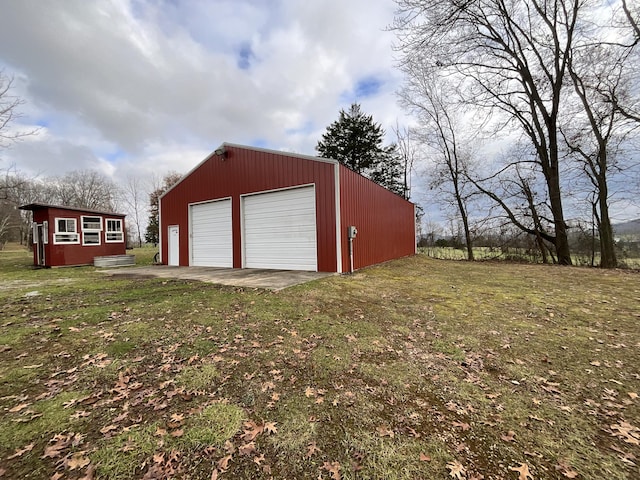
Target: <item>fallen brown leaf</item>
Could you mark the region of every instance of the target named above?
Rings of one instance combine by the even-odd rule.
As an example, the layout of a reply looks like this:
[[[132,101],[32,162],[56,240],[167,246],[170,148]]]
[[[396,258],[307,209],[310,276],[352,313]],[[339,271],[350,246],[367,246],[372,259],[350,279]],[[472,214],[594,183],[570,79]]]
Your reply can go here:
[[[613,430],[612,435],[618,437],[622,439],[627,443],[635,445],[640,445],[640,430],[636,427],[625,421],[622,421],[617,424],[612,425],[609,427]]]
[[[469,424],[465,422],[460,422],[456,421],[451,424],[455,427],[458,427],[465,431],[469,430],[470,426]]]
[[[519,480],[533,480],[534,478],[532,474],[530,472],[528,465],[524,463],[520,463],[522,464],[518,467],[509,467],[509,470],[518,472],[519,474]]]
[[[90,459],[85,456],[86,451],[81,451],[75,453],[70,457],[66,463],[67,466],[70,470],[81,469],[85,467],[91,463]]]
[[[118,428],[117,426],[112,424],[104,427],[100,430],[100,433],[105,434]]]
[[[431,461],[431,457],[430,456],[425,454],[421,452],[419,458],[420,461],[423,462],[429,462]]]
[[[85,473],[85,476],[82,477],[78,480],[94,480],[95,476],[96,466],[92,464],[90,464],[87,469]]]
[[[33,443],[32,443],[27,445],[21,449],[16,449],[16,451],[11,456],[7,457],[7,459],[11,459],[19,457],[23,455],[23,454],[32,450],[35,444]]]
[[[341,465],[337,462],[324,462],[322,469],[323,469],[329,472],[332,479],[335,480],[341,480],[341,473],[340,475]]]
[[[466,472],[465,468],[459,461],[455,460],[447,463],[446,467],[450,470],[449,475],[454,478],[461,480],[463,479]]]
[[[14,413],[18,412],[22,410],[30,405],[29,403],[24,403],[13,407],[14,408],[9,409],[9,412]]]
[[[394,438],[395,436],[394,432],[386,426],[380,426],[376,428],[376,429],[380,436],[383,437],[387,436],[391,438]]]
[[[239,447],[238,448],[238,452],[242,455],[249,455],[255,452],[256,450],[255,442],[251,442],[246,444]]]
[[[252,421],[248,421],[243,425],[245,426],[244,433],[241,437],[243,440],[249,442],[254,440],[258,435],[262,433],[264,429],[264,425],[259,425]]]
[[[228,469],[228,465],[232,457],[231,455],[227,455],[219,460],[217,464],[218,468],[222,471],[226,471]]]
[[[569,478],[577,478],[578,474],[568,463],[568,461],[564,459],[560,459],[555,467],[554,467],[556,471],[560,471],[564,477]]]
[[[313,441],[313,442],[309,444],[307,448],[307,452],[306,457],[309,458],[315,454],[317,452],[321,451],[317,446],[315,441]]]
[[[276,434],[277,432],[277,422],[266,422],[264,425],[264,431],[268,434]]]

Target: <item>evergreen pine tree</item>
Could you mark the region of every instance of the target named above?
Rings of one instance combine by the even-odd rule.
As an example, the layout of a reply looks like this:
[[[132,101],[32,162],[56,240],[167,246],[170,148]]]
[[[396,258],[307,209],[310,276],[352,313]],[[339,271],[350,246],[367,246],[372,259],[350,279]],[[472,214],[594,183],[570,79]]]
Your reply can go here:
[[[328,126],[326,131],[316,146],[316,150],[321,157],[334,159],[356,172],[374,181],[384,187],[400,195],[404,195],[404,187],[402,181],[402,166],[395,144],[386,147],[382,144],[385,132],[381,125],[374,122],[372,116],[363,113],[359,104],[353,103],[348,112],[343,109],[340,110],[339,119]]]

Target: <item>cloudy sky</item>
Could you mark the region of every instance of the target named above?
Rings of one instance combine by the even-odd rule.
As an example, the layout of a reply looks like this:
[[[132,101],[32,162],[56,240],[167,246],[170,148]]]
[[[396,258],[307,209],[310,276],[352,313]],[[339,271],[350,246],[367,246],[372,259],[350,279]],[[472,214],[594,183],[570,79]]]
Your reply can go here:
[[[21,171],[46,176],[83,168],[97,169],[119,180],[129,175],[147,176],[172,170],[186,172],[224,141],[315,155],[314,147],[327,125],[337,119],[339,110],[356,101],[389,132],[396,121],[405,122],[395,96],[401,74],[394,68],[393,33],[384,30],[393,20],[395,5],[392,0],[105,0],[0,0],[0,68],[15,79],[13,93],[24,100],[16,128],[39,128],[38,134],[27,138],[2,153],[3,168],[12,163]]]

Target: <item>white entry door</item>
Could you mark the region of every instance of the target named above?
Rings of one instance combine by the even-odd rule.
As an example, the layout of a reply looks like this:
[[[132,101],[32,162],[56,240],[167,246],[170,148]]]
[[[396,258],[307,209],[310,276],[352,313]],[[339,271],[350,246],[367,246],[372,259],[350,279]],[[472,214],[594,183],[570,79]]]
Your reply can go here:
[[[243,197],[244,253],[244,268],[260,268],[317,271],[316,209],[315,204],[315,189],[312,185],[303,187],[251,195]]]
[[[179,226],[175,225],[176,226],[168,226],[168,265],[173,266],[179,266]]]

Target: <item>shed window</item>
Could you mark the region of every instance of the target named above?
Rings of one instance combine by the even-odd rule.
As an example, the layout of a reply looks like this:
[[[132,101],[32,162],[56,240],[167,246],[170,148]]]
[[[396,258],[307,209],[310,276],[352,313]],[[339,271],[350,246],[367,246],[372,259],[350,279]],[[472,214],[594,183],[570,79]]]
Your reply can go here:
[[[82,236],[83,241],[83,245],[101,245],[100,232],[84,231],[83,231]]]
[[[98,231],[98,232],[102,230],[102,217],[96,216],[82,216],[82,227],[83,231]]]
[[[124,236],[122,223],[122,219],[106,219],[106,242],[113,243],[120,242],[124,242]]]
[[[79,236],[77,232],[77,220],[74,218],[56,218],[55,221],[54,244],[60,244],[79,243]]]

